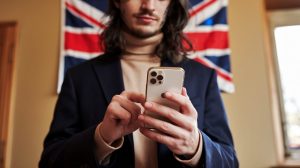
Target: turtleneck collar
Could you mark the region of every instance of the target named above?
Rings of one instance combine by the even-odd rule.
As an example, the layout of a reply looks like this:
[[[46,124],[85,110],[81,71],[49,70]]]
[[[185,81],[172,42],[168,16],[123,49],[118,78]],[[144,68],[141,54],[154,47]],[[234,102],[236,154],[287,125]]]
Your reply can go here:
[[[122,36],[123,35],[126,42],[125,45],[126,50],[124,52],[128,54],[129,55],[133,54],[140,55],[148,55],[154,52],[157,46],[161,41],[163,37],[163,33],[160,33],[154,36],[147,38],[138,38],[131,35],[125,32],[122,32]]]

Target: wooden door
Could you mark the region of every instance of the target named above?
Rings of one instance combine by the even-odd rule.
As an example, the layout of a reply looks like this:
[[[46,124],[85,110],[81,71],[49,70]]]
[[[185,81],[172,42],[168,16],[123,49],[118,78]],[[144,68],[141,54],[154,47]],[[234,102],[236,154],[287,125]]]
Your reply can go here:
[[[8,123],[10,108],[10,103],[12,83],[14,66],[15,58],[15,54],[16,34],[17,24],[14,22],[7,22],[1,23],[0,21],[0,168],[4,167],[7,140],[8,130]]]

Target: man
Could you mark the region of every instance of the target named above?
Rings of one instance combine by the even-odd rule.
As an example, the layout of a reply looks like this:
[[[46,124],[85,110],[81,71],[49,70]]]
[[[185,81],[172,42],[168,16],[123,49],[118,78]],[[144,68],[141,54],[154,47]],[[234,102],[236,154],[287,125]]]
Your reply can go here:
[[[187,52],[192,46],[182,33],[188,19],[187,0],[111,0],[108,13],[111,19],[107,29],[101,34],[104,40],[105,54],[69,70],[66,75],[57,103],[53,120],[48,134],[44,143],[44,150],[39,165],[41,167],[133,167],[140,168],[173,167],[208,167],[212,168],[227,167],[238,167],[238,162],[236,156],[230,131],[216,81],[216,75],[215,71],[186,58]],[[146,73],[147,69],[153,66],[178,66],[183,68],[186,73],[183,90],[181,94],[166,92],[163,97],[179,105],[180,111],[175,110],[153,102],[145,102],[145,93]],[[144,109],[168,118],[171,122],[162,121],[143,114]],[[145,124],[156,130],[155,131],[145,128]],[[186,43],[188,47],[184,46],[182,42]]]

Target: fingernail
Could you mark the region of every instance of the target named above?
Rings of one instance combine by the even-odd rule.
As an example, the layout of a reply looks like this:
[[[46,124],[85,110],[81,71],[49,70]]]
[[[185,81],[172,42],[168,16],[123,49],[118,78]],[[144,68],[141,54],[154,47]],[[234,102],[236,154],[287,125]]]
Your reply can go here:
[[[162,93],[161,96],[163,98],[165,98],[165,93]]]

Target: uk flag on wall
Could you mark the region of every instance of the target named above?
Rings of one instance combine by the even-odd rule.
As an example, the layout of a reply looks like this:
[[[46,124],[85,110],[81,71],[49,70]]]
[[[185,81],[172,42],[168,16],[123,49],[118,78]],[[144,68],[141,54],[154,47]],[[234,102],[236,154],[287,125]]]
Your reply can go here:
[[[188,24],[184,31],[191,41],[195,50],[190,53],[189,57],[209,67],[216,69],[218,76],[218,82],[219,86],[222,91],[230,93],[234,92],[234,86],[232,80],[232,75],[230,67],[230,53],[228,37],[227,10],[228,0],[190,0],[190,6],[189,11],[190,15],[190,19]],[[64,75],[67,69],[82,62],[98,56],[103,52],[103,48],[101,48],[99,44],[101,40],[99,36],[106,26],[105,25],[109,19],[105,14],[109,0],[62,0],[62,14],[61,49],[58,90],[58,92],[63,81]]]

